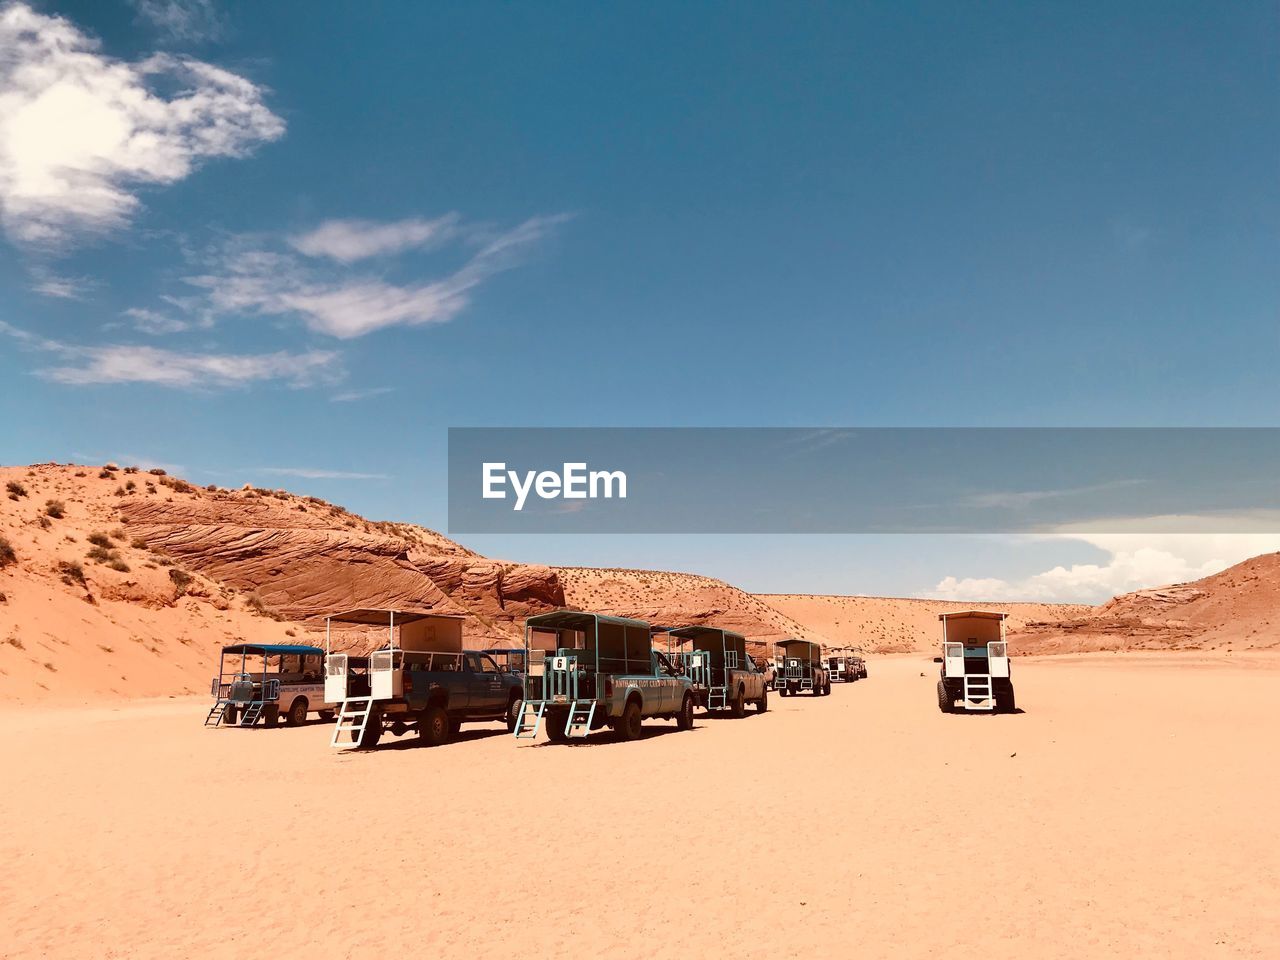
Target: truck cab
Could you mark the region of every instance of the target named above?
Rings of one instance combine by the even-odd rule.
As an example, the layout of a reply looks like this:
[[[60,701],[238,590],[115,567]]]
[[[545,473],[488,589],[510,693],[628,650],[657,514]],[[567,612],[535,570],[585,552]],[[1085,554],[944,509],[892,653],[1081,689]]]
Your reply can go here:
[[[673,661],[692,679],[698,704],[709,711],[728,710],[734,718],[745,717],[748,702],[760,713],[767,711],[767,679],[747,652],[745,639],[741,634],[707,626],[693,625],[670,630],[667,634]]]
[[[329,653],[326,686],[340,705],[339,722],[331,742],[334,747],[375,747],[386,730],[398,736],[413,729],[427,746],[439,746],[458,734],[463,723],[501,721],[513,730],[523,698],[524,673],[500,666],[497,659],[487,651],[462,649],[462,617],[425,612],[361,609],[327,616],[327,643],[331,643],[333,624],[387,627],[384,643],[366,657]]]
[[[544,719],[549,738],[555,743],[585,737],[594,731],[610,727],[619,740],[639,740],[644,719],[674,719],[681,730],[692,729],[696,697],[692,679],[667,657],[652,647],[653,628],[643,621],[584,612],[563,610],[531,617],[526,622],[527,697],[513,735],[519,739],[534,739]]]
[[[206,717],[205,726],[253,727],[260,722],[266,726],[273,726],[282,718],[290,725],[302,725],[309,713],[316,712],[324,719],[332,719],[336,705],[326,698],[324,678],[325,651],[319,647],[287,644],[269,645],[241,643],[224,647],[221,651],[218,676],[212,680],[211,692],[214,702]]]
[[[938,615],[943,627],[942,656],[935,660],[941,665],[937,691],[939,709],[945,713],[964,711],[1010,713],[1016,710],[1005,630],[1007,614],[1000,612],[964,611]]]

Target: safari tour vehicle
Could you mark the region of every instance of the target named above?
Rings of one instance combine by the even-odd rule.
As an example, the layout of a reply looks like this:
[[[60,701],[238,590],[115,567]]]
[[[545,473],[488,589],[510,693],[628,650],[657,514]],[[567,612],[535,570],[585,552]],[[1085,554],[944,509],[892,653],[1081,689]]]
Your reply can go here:
[[[322,719],[332,719],[336,705],[326,699],[323,678],[323,663],[325,651],[317,647],[291,644],[271,645],[241,643],[224,647],[221,652],[218,676],[212,681],[211,692],[215,702],[206,716],[205,725],[253,727],[261,720],[265,726],[274,726],[282,716],[289,725],[301,725],[310,712],[318,712]]]
[[[708,710],[728,710],[736,719],[746,715],[746,704],[750,702],[760,714],[767,710],[767,691],[766,678],[746,651],[746,640],[741,634],[717,628],[694,625],[668,631],[667,636],[674,663],[693,680],[698,704]]]
[[[829,695],[831,688],[830,675],[823,659],[820,644],[798,639],[787,639],[777,643],[779,667],[775,680],[775,686],[781,696],[795,695],[803,691],[808,691],[814,695]]]
[[[696,696],[691,678],[678,670],[667,657],[652,647],[653,628],[643,621],[583,612],[563,610],[529,617],[526,623],[526,698],[513,734],[518,739],[534,739],[544,719],[549,738],[556,743],[583,737],[608,725],[622,741],[639,739],[644,718],[675,719],[680,730],[692,729]]]
[[[861,657],[851,648],[838,648],[829,652],[825,659],[831,681],[836,682],[854,682],[865,675],[865,666]]]
[[[334,747],[371,747],[377,744],[386,728],[398,736],[413,728],[427,746],[441,745],[457,734],[463,722],[506,721],[509,730],[514,728],[523,694],[523,674],[502,669],[489,653],[462,649],[462,617],[419,611],[362,609],[326,616],[326,648],[331,646],[333,625],[387,627],[386,643],[363,659],[339,652],[326,655],[325,695],[341,707],[331,743]]]
[[[1005,632],[1006,613],[977,611],[943,613],[938,615],[943,627],[943,656],[935,659],[941,666],[937,690],[939,708],[944,714],[959,710],[1010,713],[1016,709]]]

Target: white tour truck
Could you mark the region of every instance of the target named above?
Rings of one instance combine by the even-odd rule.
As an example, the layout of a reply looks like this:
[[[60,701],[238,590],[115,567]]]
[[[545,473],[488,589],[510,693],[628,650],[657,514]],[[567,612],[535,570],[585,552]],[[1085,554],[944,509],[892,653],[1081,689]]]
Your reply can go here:
[[[945,612],[939,615],[943,628],[943,655],[934,660],[942,665],[937,688],[938,706],[943,713],[951,713],[957,710],[1011,713],[1016,710],[1005,632],[1006,613],[980,611]]]

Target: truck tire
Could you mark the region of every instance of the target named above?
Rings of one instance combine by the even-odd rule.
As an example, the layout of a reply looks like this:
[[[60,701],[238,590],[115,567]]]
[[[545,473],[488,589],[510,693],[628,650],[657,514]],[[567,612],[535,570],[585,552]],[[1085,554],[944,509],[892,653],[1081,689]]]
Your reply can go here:
[[[428,706],[419,716],[417,727],[419,735],[426,746],[437,746],[442,745],[448,741],[453,730],[453,723],[444,708],[438,704]]]
[[[319,710],[318,715],[321,720],[325,722],[333,721],[336,715],[335,711],[330,709],[326,709],[324,710]]]
[[[277,725],[279,718],[279,707],[275,704],[264,706],[262,716],[265,727],[273,727]]]
[[[523,701],[518,694],[513,693],[509,701],[505,717],[506,732],[513,733],[523,709]]]
[[[677,727],[681,730],[691,730],[694,726],[694,699],[691,693],[686,693],[683,700],[681,709],[677,716]]]
[[[1011,681],[1006,680],[997,687],[995,691],[996,707],[996,712],[1001,713],[1012,713],[1016,712],[1016,701],[1013,687]]]
[[[780,696],[784,697],[788,696],[788,689],[785,684],[776,688]]]
[[[735,718],[741,718],[745,716],[745,702],[743,689],[739,688],[735,694],[730,706],[731,716]]]
[[[224,708],[222,720],[223,725],[236,725],[238,717],[236,707],[229,704]]]
[[[370,713],[367,718],[363,733],[358,742],[358,749],[370,749],[377,746],[381,738],[383,730],[382,716],[382,710],[380,706],[375,705],[370,708]]]
[[[939,680],[937,684],[937,693],[939,710],[944,713],[952,713],[954,709],[953,703],[948,694],[944,680]]]
[[[622,716],[616,728],[618,739],[625,741],[634,741],[640,738],[642,730],[642,720],[640,703],[635,700],[629,700],[626,705]]]
[[[306,697],[298,697],[291,704],[286,717],[286,721],[289,726],[299,726],[305,723],[309,705]]]
[[[763,688],[761,696],[755,703],[757,713],[763,713],[767,711],[768,707],[768,688]]]
[[[568,720],[568,711],[559,710],[552,712],[548,712],[545,717],[546,730],[550,741],[557,743],[565,743],[569,739],[566,732],[566,727]]]

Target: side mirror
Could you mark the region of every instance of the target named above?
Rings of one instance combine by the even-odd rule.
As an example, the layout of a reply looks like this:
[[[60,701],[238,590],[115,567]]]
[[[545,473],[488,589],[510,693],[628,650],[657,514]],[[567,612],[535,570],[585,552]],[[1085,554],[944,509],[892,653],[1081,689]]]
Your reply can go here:
[[[940,664],[944,662],[942,657],[934,657],[932,662]]]

